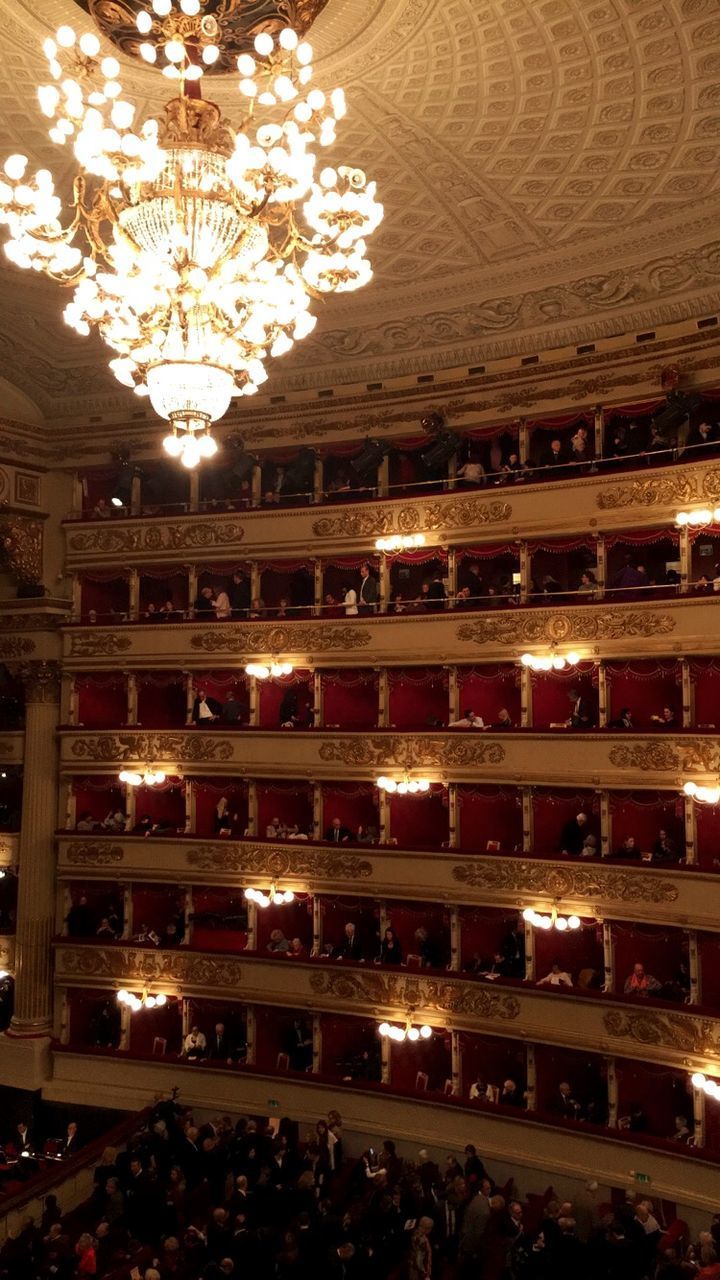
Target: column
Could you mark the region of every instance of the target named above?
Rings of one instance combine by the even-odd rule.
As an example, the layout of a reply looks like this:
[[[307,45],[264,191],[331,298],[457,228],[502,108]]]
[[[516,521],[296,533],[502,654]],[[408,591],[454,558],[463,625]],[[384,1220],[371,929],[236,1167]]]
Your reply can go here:
[[[451,1067],[452,1095],[456,1097],[460,1097],[462,1090],[462,1068],[460,1034],[457,1030],[451,1031]]]
[[[379,586],[379,605],[378,612],[383,613],[387,612],[391,597],[390,570],[391,566],[389,557],[386,555],[382,555],[380,561]]]
[[[248,830],[251,836],[257,837],[258,815],[257,786],[256,781],[252,779],[248,783]]]
[[[62,1045],[68,1045],[70,1041],[71,1030],[70,1019],[70,1008],[67,987],[55,992],[55,1006],[54,1031]]]
[[[608,721],[608,687],[606,666],[604,660],[600,659],[596,659],[598,679],[599,721],[599,727],[603,728],[607,727]]]
[[[526,1104],[527,1110],[532,1111],[537,1110],[537,1082],[536,1065],[535,1044],[526,1044],[526,1087],[527,1099]]]
[[[262,497],[262,470],[260,464],[257,463],[253,466],[251,478],[251,504],[252,508],[257,508],[260,506]]]
[[[249,720],[249,725],[256,728],[259,724],[259,688],[257,676],[252,675],[248,677]]]
[[[618,1117],[618,1090],[615,1057],[607,1058],[607,1081],[608,1103],[608,1128],[616,1128]]]
[[[532,796],[532,787],[523,787],[521,796],[522,802],[523,832],[523,853],[532,853],[534,845],[534,832]]]
[[[132,885],[128,883],[122,886],[123,896],[123,923],[122,940],[128,940],[132,938],[133,930],[133,904]]]
[[[193,724],[192,716],[194,704],[194,678],[192,672],[185,672],[184,677],[186,700],[186,725],[189,726]]]
[[[322,561],[317,558],[314,561],[314,614],[318,617],[322,617],[323,594],[323,570]]]
[[[390,839],[391,835],[390,812],[390,797],[386,791],[380,789],[378,799],[379,844],[387,843]]]
[[[389,493],[389,455],[386,454],[379,464],[377,474],[377,496],[381,498],[386,498]]]
[[[126,709],[127,713],[126,724],[129,726],[138,724],[138,710],[137,679],[134,673],[126,674]]]
[[[79,622],[81,618],[82,604],[82,594],[80,576],[76,573],[72,575],[72,606],[71,617],[73,622]]]
[[[190,470],[189,483],[189,501],[188,508],[191,513],[198,513],[200,506],[200,470]]]
[[[188,578],[188,613],[191,618],[193,615],[193,609],[198,596],[198,574],[196,565],[186,566]]]
[[[457,584],[457,556],[455,547],[448,548],[447,559],[447,574],[446,589],[450,608],[454,607],[458,589]]]
[[[533,702],[532,691],[532,670],[528,667],[522,665],[520,675],[521,713],[520,722],[521,728],[532,728],[532,706]]]
[[[530,455],[530,434],[526,419],[522,416],[518,421],[518,452],[520,463],[524,466],[529,463]]]
[[[694,1142],[696,1147],[701,1148],[705,1146],[705,1119],[706,1097],[703,1089],[693,1087],[692,1091],[693,1097],[693,1118]]]
[[[131,480],[130,515],[137,516],[142,514],[142,479],[141,475],[138,471],[134,471]]]
[[[685,843],[685,857],[687,865],[694,865],[697,861],[697,828],[695,803],[692,797],[684,795],[684,821]]]
[[[126,1050],[130,1048],[131,1039],[130,1032],[132,1016],[132,1012],[128,1005],[120,1005],[120,1026],[119,1049]]]
[[[256,1015],[254,1006],[248,1006],[246,1010],[246,1064],[251,1065],[255,1064],[256,1024]]]
[[[449,670],[448,681],[448,703],[449,721],[450,723],[459,718],[460,713],[459,702],[459,693],[458,670],[456,666],[451,666]]]
[[[312,897],[312,912],[313,932],[312,955],[319,956],[322,948],[322,913],[321,900],[317,894]]]
[[[683,728],[692,728],[694,719],[694,685],[691,677],[690,664],[688,658],[683,658],[680,663],[681,673],[682,701],[682,722]]]
[[[69,885],[64,883],[58,896],[57,911],[55,926],[55,931],[58,936],[68,936],[68,931],[67,918],[72,906],[72,894]]]
[[[183,1042],[190,1031],[192,1023],[191,1024],[190,1009],[190,1000],[184,996],[181,1001],[182,1019],[182,1038]]]
[[[459,908],[454,906],[449,909],[450,925],[450,960],[449,969],[455,972],[459,972],[461,967],[461,929]]]
[[[251,601],[260,597],[261,579],[261,575],[257,561],[251,561],[249,566],[250,570],[250,585]]]
[[[457,784],[451,783],[448,786],[449,837],[448,844],[448,848],[457,848],[458,844],[459,814],[458,795]]]
[[[607,993],[613,993],[614,989],[614,954],[613,950],[611,924],[603,919],[602,924],[603,938],[604,985],[603,990]]]
[[[390,1061],[391,1049],[391,1040],[387,1037],[380,1037],[381,1053],[381,1083],[386,1084],[390,1084],[390,1077],[391,1065]]]
[[[691,575],[691,551],[690,530],[688,526],[682,526],[679,530],[679,549],[680,571],[680,594],[687,594],[689,587]]]
[[[318,782],[313,782],[313,839],[318,840],[322,837],[323,807],[322,784]]]
[[[319,1074],[321,1069],[322,1049],[322,1034],[321,1017],[319,1013],[313,1013],[312,1036],[312,1074]]]
[[[61,681],[60,708],[60,723],[65,725],[76,726],[78,722],[78,703],[76,681],[74,677],[64,674]]]
[[[38,1037],[50,1036],[52,1028],[52,991],[50,942],[54,925],[55,905],[55,866],[53,830],[57,811],[57,759],[56,734],[59,718],[60,673],[57,662],[36,662],[22,665],[20,675],[25,686],[26,718],[24,756],[23,821],[19,841],[19,866],[16,949],[15,1010],[7,1037],[29,1037],[36,1047]],[[23,1088],[37,1088],[45,1076],[45,1064],[31,1048],[22,1081]]]
[[[607,579],[607,549],[604,535],[599,534],[596,539],[596,564],[597,598],[600,599],[604,597],[606,589]]]
[[[520,599],[521,603],[526,603],[529,597],[531,582],[531,557],[529,553],[527,543],[523,540],[519,546],[520,582]]]
[[[534,981],[535,975],[534,938],[534,928],[531,922],[523,920],[524,930],[525,952],[525,980]]]
[[[323,688],[322,672],[316,668],[313,671],[313,723],[316,728],[322,727],[324,723]]]
[[[72,777],[61,777],[58,793],[57,818],[57,828],[67,830],[74,830],[77,821],[76,812],[76,798],[73,792]]]
[[[257,914],[258,908],[256,902],[248,901],[247,906],[247,945],[246,950],[250,952],[256,951],[257,947]]]
[[[691,928],[688,932],[690,991],[689,1004],[697,1005],[702,1003],[702,971],[700,963],[697,931]]]
[[[139,574],[137,569],[132,568],[129,573],[129,619],[136,622],[139,618],[140,594],[140,589]]]
[[[317,505],[323,503],[324,493],[324,462],[322,457],[316,455],[314,461],[312,502]]]
[[[448,461],[447,479],[442,486],[446,490],[454,490],[456,486],[457,464],[457,456],[453,455]]]
[[[80,516],[82,515],[85,492],[85,482],[75,471],[72,481],[72,506],[71,508],[73,515]]]
[[[135,824],[136,820],[137,795],[134,787],[125,784],[125,801],[126,823],[126,830],[131,832]]]
[[[192,779],[186,779],[184,792],[185,808],[185,833],[195,833],[196,829],[196,796],[195,785]]]
[[[600,854],[603,858],[611,856],[612,828],[609,794],[607,791],[600,791]]]
[[[192,945],[193,929],[193,892],[192,885],[178,886],[184,893],[185,931],[181,945],[188,947]]]
[[[389,678],[387,668],[382,668],[379,673],[378,678],[378,728],[388,727],[389,723]]]
[[[596,460],[603,456],[604,442],[604,429],[605,425],[604,410],[601,405],[594,406],[594,448]]]

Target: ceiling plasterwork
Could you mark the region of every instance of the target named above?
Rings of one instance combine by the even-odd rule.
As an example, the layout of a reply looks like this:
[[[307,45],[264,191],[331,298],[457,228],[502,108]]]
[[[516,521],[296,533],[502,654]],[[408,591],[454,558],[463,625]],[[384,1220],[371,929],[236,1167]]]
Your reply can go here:
[[[334,160],[353,159],[376,178],[387,215],[371,246],[376,279],[365,292],[335,297],[320,306],[318,330],[294,353],[270,365],[269,393],[386,377],[583,341],[710,313],[720,306],[720,245],[717,240],[717,200],[720,176],[720,10],[719,0],[328,0],[311,27],[321,85],[344,84],[350,108]],[[101,343],[77,339],[61,322],[64,299],[58,287],[3,266],[0,272],[0,372],[33,399],[50,419],[86,412],[119,412],[129,401],[108,372]],[[77,21],[77,0],[0,0],[4,37],[0,58],[0,154],[21,148],[67,183],[72,161],[49,143],[35,101],[36,86],[46,78],[41,38],[62,21]],[[146,108],[166,97],[161,76],[123,56],[122,84]],[[239,112],[236,81],[218,75],[212,93],[230,115]],[[253,12],[272,0],[251,0]]]

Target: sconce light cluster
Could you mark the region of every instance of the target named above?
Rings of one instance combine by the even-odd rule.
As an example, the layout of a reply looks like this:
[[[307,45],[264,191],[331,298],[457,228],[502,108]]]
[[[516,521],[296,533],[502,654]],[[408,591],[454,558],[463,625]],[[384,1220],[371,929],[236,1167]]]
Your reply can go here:
[[[272,905],[283,905],[288,904],[294,901],[295,896],[293,892],[289,890],[284,891],[280,889],[273,883],[266,893],[253,888],[249,888],[244,891],[244,896],[246,900],[253,902],[258,906],[264,909]]]
[[[564,656],[556,655],[544,656],[527,653],[522,654],[520,660],[522,665],[534,671],[541,671],[562,670],[569,666],[576,666],[581,660],[580,655],[575,652],[570,652]]]
[[[283,662],[274,662],[269,664],[259,663],[250,663],[246,665],[245,670],[246,674],[262,680],[268,679],[270,677],[277,677],[291,675],[294,669],[292,664]]]
[[[378,1025],[379,1036],[403,1043],[406,1039],[413,1042],[423,1039],[427,1040],[433,1036],[432,1028],[426,1024],[421,1026],[413,1025],[409,1017],[404,1027],[384,1022]]]
[[[581,926],[581,919],[576,915],[564,916],[558,914],[555,908],[548,914],[538,913],[534,908],[526,908],[523,912],[523,919],[537,928],[548,930],[553,928],[561,932],[578,930]]]
[[[707,1078],[702,1072],[692,1073],[691,1082],[694,1088],[700,1089],[709,1097],[720,1100],[720,1083],[712,1079]]]
[[[384,776],[379,776],[376,781],[376,785],[379,789],[391,794],[396,793],[402,795],[409,794],[428,793],[431,784],[428,779],[410,779],[406,778],[400,781]]]
[[[720,800],[720,785],[716,784],[714,787],[701,786],[692,781],[687,781],[683,787],[683,793],[687,796],[692,797],[696,802],[711,805],[716,805]]]
[[[425,535],[421,533],[401,535],[400,534],[377,538],[375,544],[375,549],[380,552],[393,553],[398,551],[419,548],[425,545],[426,541]]]
[[[706,525],[713,523],[720,523],[720,506],[714,509],[706,508],[689,511],[682,511],[678,512],[675,518],[676,524],[681,527],[686,526],[696,527]]]
[[[167,996],[161,993],[156,996],[148,994],[147,990],[143,991],[141,997],[122,988],[117,994],[117,1000],[119,1004],[129,1007],[132,1012],[137,1012],[143,1009],[151,1009],[157,1007],[163,1007],[167,1002]]]
[[[154,769],[147,764],[142,771],[128,770],[122,770],[119,774],[119,781],[134,787],[144,785],[150,787],[164,783],[166,779],[166,775],[163,771]]]

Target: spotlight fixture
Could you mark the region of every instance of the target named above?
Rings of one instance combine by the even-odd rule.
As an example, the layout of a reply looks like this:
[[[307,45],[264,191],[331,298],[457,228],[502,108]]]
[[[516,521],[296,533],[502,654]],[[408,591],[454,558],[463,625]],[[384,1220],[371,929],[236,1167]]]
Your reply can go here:
[[[710,787],[699,785],[692,781],[687,781],[683,787],[683,793],[687,796],[693,798],[696,802],[712,806],[717,805],[720,800],[720,784]]]
[[[526,908],[523,912],[523,919],[537,928],[545,930],[555,929],[560,932],[578,930],[581,926],[581,919],[576,915],[563,916],[558,914],[557,910],[554,906],[550,915],[539,913],[534,908]]]
[[[258,906],[265,909],[271,905],[286,905],[294,901],[295,895],[292,891],[279,889],[273,882],[267,892],[263,892],[250,887],[244,891],[244,896],[246,900],[253,902]]]
[[[375,549],[380,552],[393,553],[403,550],[419,548],[425,545],[426,541],[425,535],[421,533],[416,534],[400,535],[401,534],[378,538],[375,542]]]
[[[409,1015],[404,1026],[383,1022],[378,1025],[378,1032],[381,1037],[390,1039],[399,1043],[408,1040],[415,1043],[421,1039],[427,1040],[432,1037],[433,1032],[431,1027],[426,1024],[419,1026],[413,1024]]]
[[[548,655],[535,655],[528,652],[521,655],[520,661],[522,665],[536,671],[564,670],[568,666],[576,666],[581,660],[580,654],[571,651],[563,656],[555,653]]]
[[[376,781],[376,786],[381,790],[391,794],[396,793],[402,795],[409,794],[428,793],[431,784],[428,779],[410,779],[406,776],[403,780],[397,780],[384,776],[379,776]]]
[[[117,1002],[122,1005],[127,1007],[133,1012],[137,1012],[143,1009],[152,1009],[156,1007],[163,1007],[167,1002],[168,997],[164,994],[150,995],[146,987],[139,997],[128,990],[122,989],[117,993]]]
[[[713,509],[704,508],[688,511],[682,511],[678,512],[675,518],[676,524],[681,527],[688,526],[694,527],[706,525],[713,523],[720,523],[720,506]]]
[[[273,662],[269,664],[259,663],[248,663],[245,668],[245,673],[250,676],[263,680],[273,677],[289,676],[294,670],[292,664],[284,662]]]
[[[142,785],[151,787],[162,784],[166,779],[166,774],[162,771],[148,765],[145,765],[142,772],[134,770],[122,770],[118,775],[119,781],[133,787],[141,786]]]
[[[708,1078],[701,1072],[696,1072],[691,1075],[691,1082],[694,1088],[702,1091],[709,1097],[720,1100],[720,1083],[714,1079]]]

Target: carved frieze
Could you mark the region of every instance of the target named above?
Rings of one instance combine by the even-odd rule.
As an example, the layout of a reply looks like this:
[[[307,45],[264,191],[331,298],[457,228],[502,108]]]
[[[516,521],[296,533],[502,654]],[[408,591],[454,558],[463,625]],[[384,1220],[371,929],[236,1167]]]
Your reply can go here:
[[[2,559],[18,583],[37,584],[42,580],[43,558],[43,522],[34,518],[15,515],[7,515],[0,520],[0,548],[2,548]]]
[[[512,508],[508,502],[483,500],[475,496],[460,496],[450,501],[432,503],[425,508],[424,519],[424,528],[429,531],[436,532],[457,528],[481,527],[490,524],[506,522],[511,518]]]
[[[54,661],[33,661],[20,664],[19,673],[25,689],[25,697],[26,705],[57,702],[59,698],[61,672],[59,663]]]
[[[662,471],[650,477],[632,478],[599,491],[596,496],[596,504],[602,511],[629,507],[680,506],[700,500],[703,496],[710,497],[711,493],[706,490],[699,474],[673,471]]]
[[[395,522],[397,511],[393,508],[366,509],[359,511],[344,511],[324,517],[314,522],[312,528],[313,534],[319,538],[344,537],[350,538],[375,537],[391,534],[396,531]]]
[[[541,862],[500,859],[495,861],[483,860],[465,862],[452,868],[453,879],[464,886],[496,892],[523,895],[536,894],[558,899],[562,898],[645,903],[669,903],[678,899],[678,889],[672,881],[655,877],[646,873],[634,873],[602,867],[549,866]]]
[[[209,653],[241,654],[252,653],[285,653],[335,650],[348,651],[367,647],[372,639],[370,633],[352,623],[336,625],[319,623],[309,624],[294,622],[289,625],[247,626],[227,624],[223,627],[193,635],[190,641],[191,648]]]
[[[321,518],[313,523],[313,533],[318,538],[341,537],[355,538],[383,536],[397,532],[406,534],[421,531],[437,532],[460,528],[478,527],[510,520],[513,510],[508,502],[486,500],[474,495],[460,496],[453,499],[430,503],[423,508],[418,503],[396,508],[391,507],[356,511],[349,510]]]
[[[180,550],[202,550],[231,547],[241,542],[244,536],[244,527],[236,520],[217,522],[210,520],[200,520],[193,522],[167,522],[160,520],[137,525],[121,523],[102,526],[69,534],[68,547],[70,551],[85,554],[134,554],[146,552],[155,553]]]
[[[505,747],[493,740],[451,736],[435,737],[408,734],[402,735],[355,737],[322,743],[318,754],[324,763],[339,763],[359,767],[446,768],[501,764],[505,757]]]
[[[720,770],[720,749],[716,736],[708,736],[708,738],[693,738],[615,745],[610,752],[610,763],[618,768],[632,768],[646,770],[693,772],[717,774]]]
[[[72,739],[70,745],[70,753],[75,759],[96,762],[172,761],[181,764],[230,760],[233,754],[233,748],[230,742],[205,735],[194,735],[190,733],[137,733],[129,732],[102,736],[83,734]]]
[[[246,846],[241,844],[225,845],[220,848],[212,844],[196,845],[186,853],[187,864],[197,869],[252,875],[265,875],[272,879],[283,877],[303,877],[332,880],[353,881],[370,878],[373,869],[371,862],[348,853],[326,852],[320,850],[306,851],[295,845],[291,848],[275,846]]]
[[[540,610],[524,613],[509,613],[493,615],[460,625],[456,633],[459,640],[481,645],[488,644],[543,644],[605,640],[617,640],[635,636],[644,637],[670,634],[676,628],[676,619],[668,614],[617,609],[609,609],[605,611],[579,609],[566,612]]]
[[[0,659],[7,661],[25,658],[34,652],[36,648],[35,642],[23,636],[0,636]]]
[[[313,972],[310,976],[310,987],[317,996],[327,996],[380,1009],[397,1007],[416,1010],[434,1010],[443,1014],[451,1014],[503,1021],[513,1021],[519,1017],[521,1008],[519,999],[512,995],[471,983],[444,981],[370,970],[360,973],[332,969]]]
[[[120,845],[110,845],[86,843],[82,841],[77,841],[70,844],[65,851],[65,858],[68,863],[80,866],[109,865],[121,863],[124,858],[124,851]]]
[[[717,1023],[709,1019],[696,1018],[684,1014],[644,1008],[630,1011],[614,1009],[606,1011],[603,1016],[603,1024],[607,1032],[615,1038],[625,1039],[643,1046],[656,1046],[706,1056],[715,1056],[720,1050]]]
[[[236,958],[198,955],[177,951],[152,951],[136,948],[124,948],[71,947],[59,946],[56,956],[56,971],[63,977],[92,978],[200,987],[234,987],[239,985],[242,974],[240,962]]]
[[[132,642],[130,637],[113,632],[92,631],[88,632],[71,632],[69,657],[115,656],[128,651],[131,647]]]

